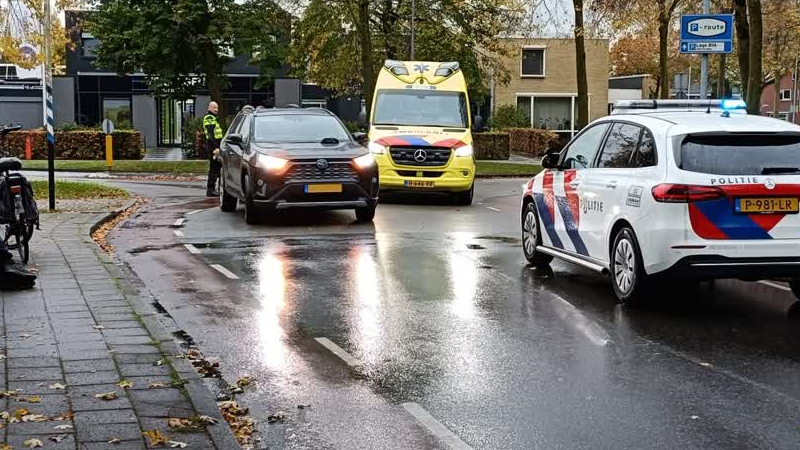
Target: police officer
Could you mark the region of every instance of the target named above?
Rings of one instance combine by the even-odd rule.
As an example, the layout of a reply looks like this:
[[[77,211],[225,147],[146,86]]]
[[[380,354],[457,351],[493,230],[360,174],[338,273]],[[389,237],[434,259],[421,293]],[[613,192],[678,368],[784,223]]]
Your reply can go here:
[[[220,154],[220,143],[223,136],[223,131],[219,121],[218,114],[219,107],[217,103],[212,101],[208,106],[208,111],[203,120],[205,140],[206,140],[206,150],[210,158],[208,178],[206,195],[210,197],[218,196],[219,194],[216,187],[222,166]]]

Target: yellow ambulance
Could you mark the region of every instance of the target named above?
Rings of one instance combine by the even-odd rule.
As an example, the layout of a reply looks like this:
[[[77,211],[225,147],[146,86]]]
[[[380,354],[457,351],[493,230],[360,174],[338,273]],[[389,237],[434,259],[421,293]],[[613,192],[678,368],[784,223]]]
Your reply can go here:
[[[473,202],[475,167],[473,155],[470,108],[465,79],[458,62],[411,62],[386,60],[377,78],[369,125],[368,146],[379,166],[381,191],[424,191],[452,193],[459,205],[468,205]]]

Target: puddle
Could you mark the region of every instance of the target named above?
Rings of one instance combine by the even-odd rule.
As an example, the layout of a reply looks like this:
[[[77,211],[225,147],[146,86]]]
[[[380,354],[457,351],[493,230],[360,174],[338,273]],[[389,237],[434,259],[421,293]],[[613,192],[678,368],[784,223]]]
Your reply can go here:
[[[475,239],[486,240],[490,240],[503,243],[512,244],[521,244],[521,240],[517,238],[510,237],[494,236],[480,236]]]

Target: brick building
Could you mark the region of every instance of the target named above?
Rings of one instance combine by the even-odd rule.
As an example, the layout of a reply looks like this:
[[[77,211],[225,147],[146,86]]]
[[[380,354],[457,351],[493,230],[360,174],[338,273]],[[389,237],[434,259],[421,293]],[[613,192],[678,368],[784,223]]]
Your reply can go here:
[[[777,84],[779,100],[779,111],[778,118],[785,120],[791,120],[794,115],[794,123],[800,124],[800,114],[792,114],[793,106],[795,111],[797,110],[798,101],[800,93],[800,85],[796,84],[791,73],[784,75]],[[764,87],[761,98],[760,111],[761,115],[773,117],[774,113],[776,86],[774,78],[767,81]]]
[[[512,55],[506,59],[505,66],[513,73],[510,82],[506,85],[493,82],[493,109],[505,104],[514,104],[529,118],[533,127],[549,129],[566,137],[570,137],[578,131],[575,126],[577,111],[577,83],[574,39],[536,39],[510,38],[505,40],[509,46],[513,47]],[[589,111],[590,121],[599,118],[607,114],[608,102],[608,40],[586,40],[587,70],[589,97]]]

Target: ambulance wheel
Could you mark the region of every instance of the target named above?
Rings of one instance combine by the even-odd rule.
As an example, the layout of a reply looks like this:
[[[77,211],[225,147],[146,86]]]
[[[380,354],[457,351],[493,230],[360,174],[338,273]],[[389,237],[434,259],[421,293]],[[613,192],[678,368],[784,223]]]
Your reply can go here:
[[[648,278],[644,269],[642,256],[638,241],[632,229],[624,226],[616,235],[610,257],[610,268],[612,283],[615,294],[621,303],[627,306],[634,306],[643,303],[647,294]]]
[[[794,295],[800,300],[800,277],[798,277],[790,279],[789,284],[790,287]]]
[[[541,245],[541,239],[539,222],[534,201],[527,202],[522,211],[521,219],[523,252],[529,263],[535,267],[547,267],[554,258],[550,255],[537,251],[537,247]]]
[[[468,206],[472,204],[474,196],[474,182],[468,191],[460,192],[454,194],[454,199],[457,206]]]

